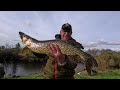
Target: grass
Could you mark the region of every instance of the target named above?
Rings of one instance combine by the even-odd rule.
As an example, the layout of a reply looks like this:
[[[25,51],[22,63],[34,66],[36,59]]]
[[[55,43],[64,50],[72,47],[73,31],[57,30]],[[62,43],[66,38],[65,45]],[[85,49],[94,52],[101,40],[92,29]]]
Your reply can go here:
[[[120,70],[108,70],[106,71],[98,71],[98,73],[97,74],[93,76],[89,76],[86,71],[82,71],[80,75],[77,74],[77,73],[74,75],[75,79],[120,79]],[[33,74],[29,75],[24,75],[16,77],[3,77],[6,79],[44,79],[44,76],[40,74]]]
[[[44,76],[41,74],[31,74],[29,75],[25,75],[13,77],[9,76],[10,77],[3,77],[6,79],[44,79]]]
[[[97,74],[93,76],[89,76],[86,71],[81,72],[81,75],[79,75],[75,74],[75,78],[78,79],[120,79],[120,70],[108,70],[106,71],[98,71],[98,73]]]

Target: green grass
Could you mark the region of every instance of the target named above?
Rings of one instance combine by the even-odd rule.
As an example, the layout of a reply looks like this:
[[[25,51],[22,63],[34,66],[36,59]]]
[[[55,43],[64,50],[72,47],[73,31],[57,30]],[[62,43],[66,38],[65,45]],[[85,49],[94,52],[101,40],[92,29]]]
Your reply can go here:
[[[3,77],[6,79],[44,79],[44,76],[40,74],[32,74],[28,75],[25,75],[13,77]]]
[[[97,71],[99,72],[95,75],[91,76],[88,75],[86,71],[82,72],[81,73],[80,75],[76,74],[75,73],[75,78],[78,79],[120,79],[120,70],[108,70],[106,71],[101,72],[103,71]]]
[[[108,70],[106,71],[105,71],[101,72],[103,71],[98,71],[98,73],[97,74],[93,76],[89,76],[86,71],[81,72],[81,74],[80,75],[76,74],[74,75],[75,79],[120,79],[120,70]],[[25,75],[18,77],[13,77],[15,78],[11,77],[5,77],[5,79],[44,79],[44,76],[40,74],[32,74],[30,75]]]

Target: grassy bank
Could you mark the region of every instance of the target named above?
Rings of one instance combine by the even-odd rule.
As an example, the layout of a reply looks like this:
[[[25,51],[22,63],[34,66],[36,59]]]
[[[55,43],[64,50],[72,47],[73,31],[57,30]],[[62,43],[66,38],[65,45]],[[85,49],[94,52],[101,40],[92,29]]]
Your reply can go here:
[[[78,79],[120,79],[120,70],[108,70],[106,71],[98,71],[98,73],[97,74],[93,76],[89,76],[86,71],[82,72],[80,75],[76,74],[75,73],[75,78]]]
[[[92,76],[89,76],[86,71],[81,72],[81,74],[80,75],[76,74],[74,75],[75,79],[120,79],[120,70],[109,70],[105,71],[99,71],[96,75]],[[43,75],[37,74],[30,74],[32,75],[27,75],[12,77],[4,77],[4,79],[42,79],[45,77]]]

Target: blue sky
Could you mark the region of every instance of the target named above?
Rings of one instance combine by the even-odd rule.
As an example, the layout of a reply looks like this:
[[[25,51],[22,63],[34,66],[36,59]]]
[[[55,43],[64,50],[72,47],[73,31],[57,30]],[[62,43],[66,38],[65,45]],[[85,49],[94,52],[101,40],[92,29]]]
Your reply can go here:
[[[39,40],[45,40],[54,39],[55,34],[59,33],[61,28],[62,24],[66,23],[70,23],[72,25],[73,31],[72,37],[78,41],[78,42],[82,43],[85,48],[86,49],[90,49],[94,48],[101,49],[105,49],[120,50],[120,11],[0,11],[0,45],[5,45],[6,43],[10,45],[14,45],[19,42],[22,45],[21,41],[19,37],[18,32],[21,31]]]

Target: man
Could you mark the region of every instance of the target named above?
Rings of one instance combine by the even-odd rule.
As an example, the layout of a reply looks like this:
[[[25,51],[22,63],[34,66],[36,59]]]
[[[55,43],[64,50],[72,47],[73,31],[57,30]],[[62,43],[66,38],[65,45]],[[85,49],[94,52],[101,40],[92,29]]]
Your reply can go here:
[[[75,70],[74,69],[76,68],[77,64],[71,60],[70,61],[70,57],[66,55],[63,54],[58,46],[58,45],[57,45],[52,44],[48,45],[48,47],[50,54],[49,58],[44,69],[44,73],[46,77],[46,78],[51,79],[74,79]],[[72,33],[72,27],[69,23],[65,23],[64,25],[63,23],[61,30],[60,29],[60,34],[55,35],[56,39],[60,39],[63,40],[68,41],[72,44],[78,46],[80,48],[84,49],[84,48],[81,44],[77,42],[71,37]]]

